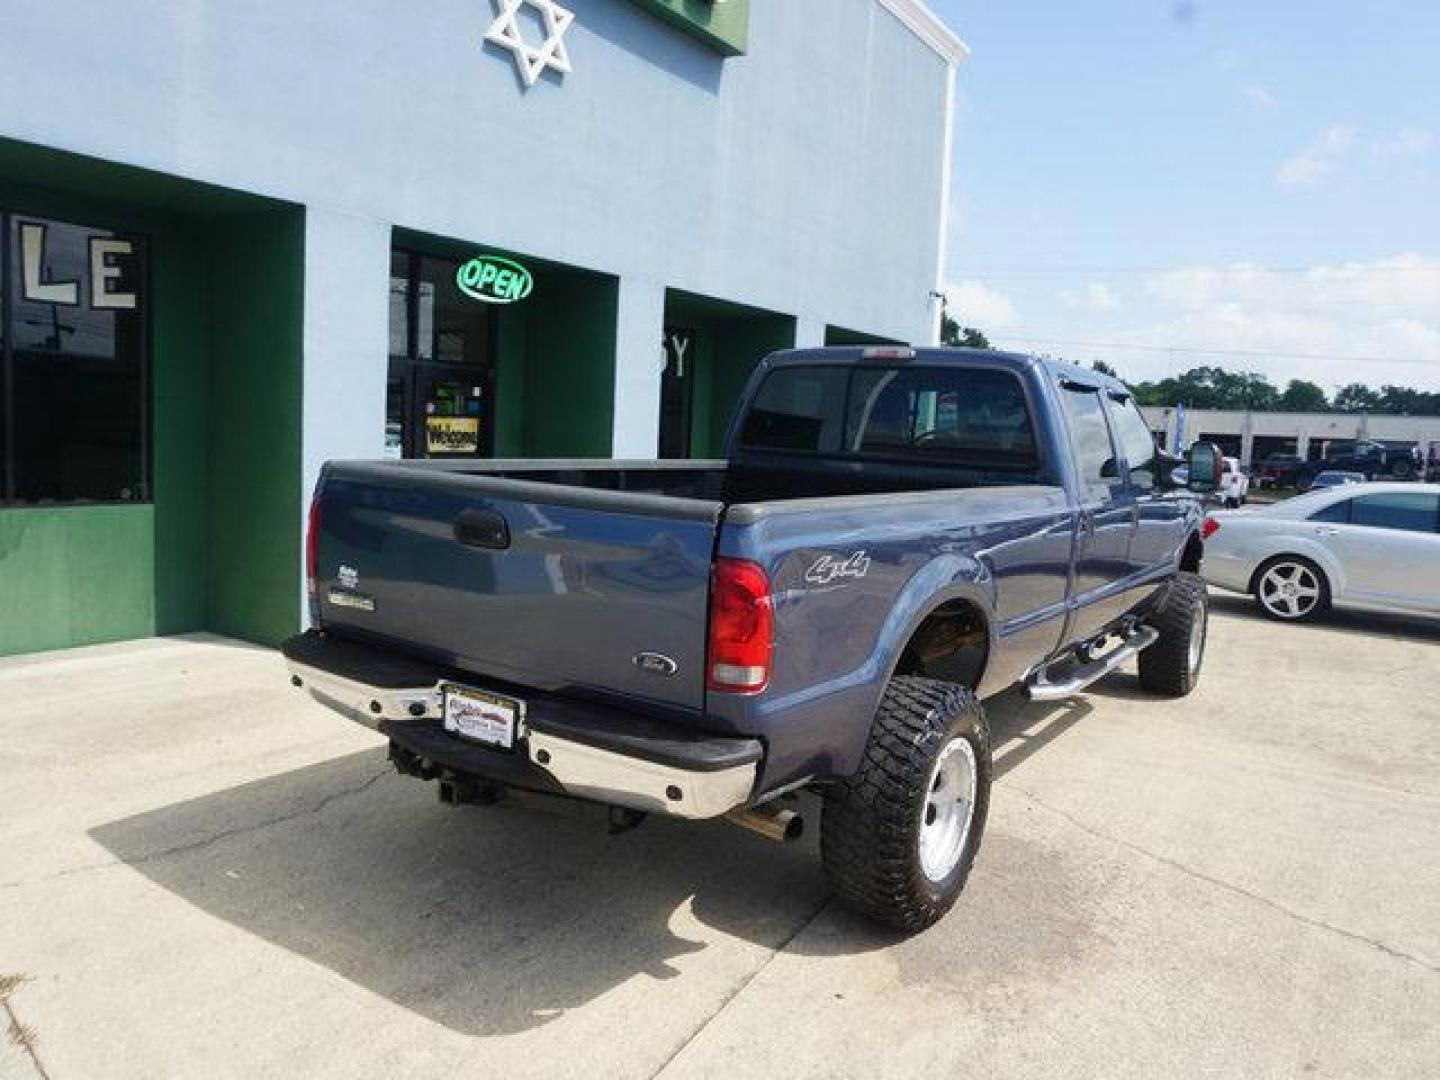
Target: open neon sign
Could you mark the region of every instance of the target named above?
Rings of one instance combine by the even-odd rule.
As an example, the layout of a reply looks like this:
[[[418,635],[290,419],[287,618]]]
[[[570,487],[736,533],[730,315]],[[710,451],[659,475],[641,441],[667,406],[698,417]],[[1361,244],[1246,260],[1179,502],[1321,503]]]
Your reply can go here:
[[[525,299],[533,290],[533,276],[524,266],[510,259],[488,254],[476,256],[461,264],[456,275],[457,286],[466,296],[481,302],[495,304],[509,304]]]

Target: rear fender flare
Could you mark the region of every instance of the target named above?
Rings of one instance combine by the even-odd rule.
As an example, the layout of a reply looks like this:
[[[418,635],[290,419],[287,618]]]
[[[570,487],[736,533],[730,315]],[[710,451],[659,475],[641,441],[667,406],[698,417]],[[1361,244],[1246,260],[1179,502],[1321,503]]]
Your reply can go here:
[[[985,564],[971,556],[947,555],[933,559],[911,578],[897,597],[889,616],[882,625],[866,666],[874,675],[868,683],[863,704],[864,724],[857,724],[839,751],[838,761],[851,770],[858,766],[873,723],[874,714],[911,638],[926,618],[947,603],[957,600],[970,602],[984,617],[987,635],[987,668],[998,646],[996,618],[996,589],[994,580]]]

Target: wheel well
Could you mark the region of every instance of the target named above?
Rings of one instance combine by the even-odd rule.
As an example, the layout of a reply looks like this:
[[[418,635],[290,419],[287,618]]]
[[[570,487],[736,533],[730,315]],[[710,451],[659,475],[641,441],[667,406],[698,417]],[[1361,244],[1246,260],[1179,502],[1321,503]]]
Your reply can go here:
[[[1190,534],[1182,553],[1179,568],[1182,572],[1199,572],[1203,558],[1203,543],[1198,532]]]
[[[978,687],[988,659],[989,635],[986,619],[980,608],[966,600],[951,600],[932,611],[914,632],[906,645],[896,669],[895,675],[918,675],[957,683],[973,690]]]

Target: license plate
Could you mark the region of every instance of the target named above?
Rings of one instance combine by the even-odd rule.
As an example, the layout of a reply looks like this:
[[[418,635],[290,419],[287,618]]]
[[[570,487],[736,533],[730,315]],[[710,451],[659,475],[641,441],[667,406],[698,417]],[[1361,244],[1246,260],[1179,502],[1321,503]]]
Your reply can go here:
[[[518,700],[466,687],[444,686],[443,691],[443,722],[446,730],[464,739],[508,750],[513,749],[517,732],[524,715],[524,703]]]

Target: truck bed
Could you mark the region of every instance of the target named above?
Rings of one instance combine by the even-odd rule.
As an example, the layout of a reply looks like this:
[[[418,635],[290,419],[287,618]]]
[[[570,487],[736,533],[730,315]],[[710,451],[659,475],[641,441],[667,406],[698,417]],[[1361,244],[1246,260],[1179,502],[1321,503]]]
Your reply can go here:
[[[836,517],[865,513],[864,499],[956,486],[957,470],[867,465],[863,475],[832,462],[783,468],[760,462],[499,461],[482,463],[335,463],[326,468],[319,505],[315,615],[320,626],[356,640],[392,645],[401,651],[517,686],[620,702],[661,714],[697,717],[704,710],[704,670],[710,575],[725,520],[751,520],[761,508],[804,498],[805,513],[823,513],[831,499]],[[662,679],[644,667],[644,657],[661,649],[678,674]],[[996,483],[995,478],[977,473],[976,484]]]

